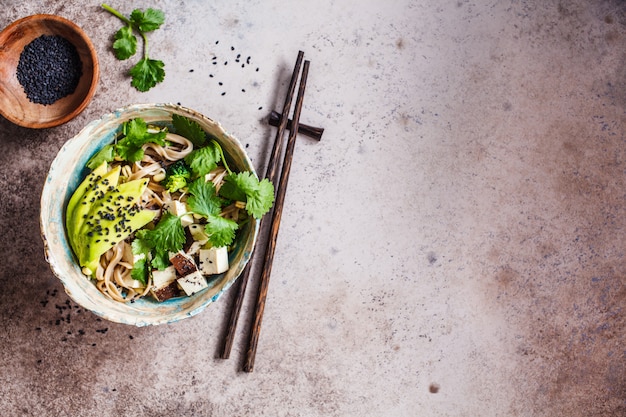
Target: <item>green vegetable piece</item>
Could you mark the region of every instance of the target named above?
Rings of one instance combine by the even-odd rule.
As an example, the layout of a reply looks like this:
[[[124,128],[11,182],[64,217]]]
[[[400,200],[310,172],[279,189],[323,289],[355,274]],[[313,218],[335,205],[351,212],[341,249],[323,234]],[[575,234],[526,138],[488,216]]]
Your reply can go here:
[[[206,146],[198,149],[194,149],[190,154],[185,157],[185,161],[191,169],[195,178],[200,177],[205,175],[216,168],[221,158],[221,154],[214,140]]]
[[[135,262],[131,271],[131,278],[135,280],[140,281],[143,285],[147,285],[148,264],[146,258],[142,258]]]
[[[144,154],[142,146],[147,143],[155,143],[161,145],[165,145],[166,131],[161,131],[154,133],[149,131],[146,122],[140,118],[135,118],[124,123],[123,130],[124,137],[117,144],[115,148],[117,153],[121,159],[131,162],[135,162],[139,161],[143,158]]]
[[[82,248],[80,262],[82,266],[87,268],[94,272],[101,255],[134,232],[153,220],[155,212],[149,210],[141,209],[137,203],[147,186],[149,179],[141,179],[123,183],[110,191],[91,208],[88,216],[89,220],[84,223],[80,230],[77,241]]]
[[[95,182],[97,177],[100,177],[107,172],[107,163],[103,163],[99,165],[90,173],[87,176],[77,188],[72,195],[68,203],[66,210],[66,225],[69,235],[69,229],[73,226],[73,222],[69,221],[74,219],[73,218],[74,209],[81,199],[87,190],[92,187]]]
[[[80,258],[82,255],[83,246],[79,243],[80,239],[79,237],[81,229],[87,220],[92,207],[100,202],[108,192],[116,187],[119,179],[120,167],[118,166],[113,169],[101,175],[96,176],[91,184],[87,188],[82,196],[75,205],[71,213],[68,212],[66,222],[70,244],[74,250],[75,254]]]
[[[213,247],[229,246],[233,243],[238,226],[237,222],[218,216],[212,215],[208,217],[208,222],[204,229],[209,237],[209,242]]]
[[[247,195],[246,206],[246,211],[258,220],[271,209],[274,201],[274,186],[268,179],[264,179],[259,182],[256,190],[252,193]]]
[[[139,231],[136,236],[144,241],[141,245],[146,245],[154,250],[153,265],[161,270],[165,266],[163,260],[167,257],[169,252],[177,252],[181,250],[186,240],[185,232],[179,217],[174,215],[169,212],[165,212],[156,226],[151,230],[144,229]]]
[[[145,57],[138,62],[129,72],[132,78],[131,85],[137,89],[138,91],[145,92],[149,90],[164,80],[165,74],[163,61],[151,59]]]
[[[143,12],[139,9],[133,10],[130,16],[130,20],[135,27],[141,32],[148,32],[153,31],[157,29],[164,23],[165,19],[164,13],[160,10],[149,8]]]
[[[193,143],[195,147],[201,147],[206,141],[206,134],[198,123],[186,117],[176,114],[172,115],[172,123],[176,133],[188,139]]]
[[[110,144],[105,146],[97,153],[87,162],[86,166],[91,169],[95,169],[99,166],[106,162],[110,162],[114,160],[115,156],[115,146]]]
[[[173,164],[168,167],[166,171],[166,177],[163,183],[164,187],[171,193],[175,192],[187,186],[188,181],[191,177],[191,173],[190,169],[183,160],[178,160]]]
[[[129,19],[117,10],[106,4],[102,4],[102,8],[120,19],[126,26],[121,29],[115,34],[113,46],[114,53],[119,60],[124,60],[134,55],[136,51],[137,40],[133,33],[136,32],[142,37],[143,43],[143,56],[139,62],[130,70],[129,74],[131,77],[131,85],[139,91],[147,91],[159,83],[163,81],[165,74],[163,62],[158,60],[150,59],[148,52],[148,41],[146,33],[156,30],[164,23],[165,17],[162,11],[155,9],[149,8],[144,11],[137,9],[133,10]]]
[[[225,181],[220,190],[220,195],[228,199],[246,202],[246,211],[257,219],[260,218],[269,211],[274,201],[274,186],[269,180],[265,179],[260,181],[250,172],[243,172],[239,173],[231,173],[225,177]]]
[[[190,210],[198,214],[208,218],[209,216],[218,215],[221,211],[223,200],[217,196],[215,187],[213,183],[204,181],[204,178],[198,178],[188,186],[188,190],[191,195],[188,197],[187,202]]]
[[[113,49],[115,55],[118,60],[125,60],[129,58],[135,54],[137,49],[137,37],[133,34],[133,30],[131,26],[124,26],[117,31],[114,37]]]

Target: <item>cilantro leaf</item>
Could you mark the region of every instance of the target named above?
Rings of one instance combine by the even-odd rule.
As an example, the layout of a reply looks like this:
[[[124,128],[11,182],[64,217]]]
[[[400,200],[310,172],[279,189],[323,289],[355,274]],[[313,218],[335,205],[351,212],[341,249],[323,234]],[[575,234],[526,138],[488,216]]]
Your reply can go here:
[[[187,202],[190,210],[207,218],[219,214],[222,206],[222,200],[217,196],[215,187],[212,182],[205,182],[203,178],[199,178],[189,185],[188,190],[191,195],[188,197]]]
[[[135,262],[131,271],[131,278],[135,280],[140,281],[143,285],[147,285],[148,263],[146,262],[146,258],[142,258]]]
[[[231,200],[242,201],[246,202],[247,193],[252,193],[256,188],[258,181],[250,172],[243,172],[241,173],[234,173],[227,175],[224,179],[224,183],[220,189],[220,195]]]
[[[132,241],[131,245],[132,253],[135,255],[144,255],[148,256],[150,254],[152,247],[149,243],[149,242],[144,239],[138,238],[137,238]]]
[[[139,31],[144,32],[148,32],[153,31],[157,29],[163,24],[165,19],[164,13],[160,10],[149,8],[143,12],[139,9],[133,10],[130,16],[130,21],[137,27]]]
[[[113,47],[114,53],[117,59],[121,60],[125,60],[133,56],[136,52],[137,43],[137,39],[133,33],[132,27],[128,26],[124,26],[115,34],[114,39]]]
[[[216,247],[229,246],[234,240],[236,231],[238,228],[237,222],[218,216],[212,215],[208,217],[208,222],[204,229],[209,237],[209,243]]]
[[[274,201],[274,186],[269,180],[265,179],[260,182],[251,172],[231,173],[225,177],[225,181],[220,190],[220,196],[228,199],[246,202],[246,211],[251,215],[258,219],[268,212]]]
[[[145,285],[147,284],[148,268],[149,265],[148,260],[151,254],[151,248],[145,240],[136,237],[131,244],[132,253],[135,255],[136,260],[131,271],[131,278],[140,281]]]
[[[86,165],[90,169],[94,170],[104,162],[110,162],[114,160],[115,154],[115,146],[110,144],[105,146],[88,161]]]
[[[151,262],[151,266],[156,269],[160,270],[164,270],[165,269],[172,264],[169,260],[169,252],[163,252],[161,253],[156,253],[153,257]]]
[[[163,146],[165,143],[166,131],[161,131],[154,133],[148,131],[146,122],[140,118],[136,118],[125,122],[123,126],[123,132],[126,136],[116,143],[116,152],[122,159],[131,162],[135,162],[139,161],[143,158],[144,154],[142,146],[147,143],[155,143]]]
[[[144,240],[147,245],[155,250],[155,257],[170,252],[176,252],[182,249],[186,239],[184,230],[180,218],[168,212],[164,212],[160,220],[153,230],[143,229],[137,232],[137,237]]]
[[[204,176],[217,167],[217,164],[220,160],[220,152],[214,141],[211,141],[207,146],[193,150],[190,154],[185,157],[185,161],[192,170],[195,177]]]
[[[173,126],[177,134],[182,136],[188,139],[193,143],[195,147],[199,147],[203,145],[206,141],[206,135],[199,124],[191,120],[186,117],[176,114],[175,113],[172,117]]]
[[[246,211],[254,217],[259,219],[270,210],[274,201],[274,186],[268,179],[264,179],[259,182],[257,190],[252,193],[247,195],[246,207]]]
[[[162,82],[165,76],[164,65],[163,61],[150,59],[146,57],[138,62],[129,72],[132,78],[131,85],[139,91],[143,92],[147,91],[159,83]]]

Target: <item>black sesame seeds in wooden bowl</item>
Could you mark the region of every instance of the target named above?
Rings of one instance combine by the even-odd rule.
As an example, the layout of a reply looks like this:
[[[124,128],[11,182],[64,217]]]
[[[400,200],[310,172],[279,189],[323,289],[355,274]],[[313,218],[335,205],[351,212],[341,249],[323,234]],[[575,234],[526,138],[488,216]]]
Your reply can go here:
[[[47,128],[57,126],[71,120],[85,108],[95,93],[99,76],[99,68],[96,52],[90,40],[80,27],[66,19],[52,15],[38,14],[21,19],[6,27],[0,34],[0,115],[12,122],[21,126],[31,128]]]

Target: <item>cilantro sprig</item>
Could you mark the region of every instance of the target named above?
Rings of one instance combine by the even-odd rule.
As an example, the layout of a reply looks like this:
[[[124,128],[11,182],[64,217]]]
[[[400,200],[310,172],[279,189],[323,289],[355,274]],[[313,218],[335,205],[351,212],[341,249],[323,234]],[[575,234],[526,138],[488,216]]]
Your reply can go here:
[[[147,143],[154,143],[164,146],[167,132],[164,130],[155,131],[151,130],[143,119],[139,118],[135,118],[125,122],[122,127],[122,137],[117,143],[106,145],[88,161],[87,165],[90,169],[94,169],[103,162],[112,162],[116,156],[125,161],[134,162],[140,161],[144,157],[143,145]]]
[[[122,20],[126,25],[118,30],[114,36],[113,49],[115,55],[118,60],[126,60],[135,55],[137,51],[137,38],[134,33],[137,32],[141,37],[143,41],[143,56],[129,71],[131,78],[131,85],[139,91],[143,92],[147,91],[164,80],[165,74],[163,61],[151,59],[148,53],[148,40],[146,34],[159,28],[164,22],[165,18],[164,13],[160,10],[149,8],[144,11],[137,9],[133,10],[129,17],[125,16],[117,10],[106,4],[102,4],[102,8]]]

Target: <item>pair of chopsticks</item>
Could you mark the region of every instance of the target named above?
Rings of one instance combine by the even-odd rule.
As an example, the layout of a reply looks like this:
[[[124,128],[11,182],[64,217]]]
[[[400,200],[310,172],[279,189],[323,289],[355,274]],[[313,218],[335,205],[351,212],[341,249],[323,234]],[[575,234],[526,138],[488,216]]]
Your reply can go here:
[[[280,177],[278,181],[267,246],[261,266],[261,274],[254,315],[254,319],[250,332],[243,370],[248,373],[253,371],[265,305],[276,244],[282,213],[295,144],[295,140],[300,127],[299,122],[309,68],[310,61],[303,61],[304,52],[299,51],[284,103],[282,114],[273,114],[270,118],[271,125],[277,123],[278,127],[269,160],[265,177],[276,185],[279,166],[279,157],[282,152],[283,138],[285,130],[289,128],[290,132],[287,141]],[[240,278],[240,283],[230,315],[223,347],[220,358],[229,359],[238,320],[250,273],[252,261],[251,257]],[[294,113],[290,121],[288,117],[301,68],[302,72],[295,104]],[[321,136],[321,130],[306,133]],[[267,215],[261,219],[261,230],[266,219]]]

